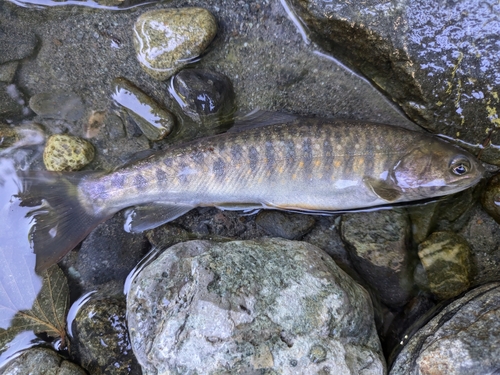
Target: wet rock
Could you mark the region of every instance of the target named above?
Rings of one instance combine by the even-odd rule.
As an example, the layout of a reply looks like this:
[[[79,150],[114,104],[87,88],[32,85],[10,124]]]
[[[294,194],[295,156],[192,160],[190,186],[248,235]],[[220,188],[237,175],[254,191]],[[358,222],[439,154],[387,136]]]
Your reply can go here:
[[[311,230],[315,223],[315,219],[311,216],[307,215],[290,213],[275,211],[260,211],[256,217],[256,223],[268,233],[272,236],[281,237],[287,239],[294,240],[302,238],[307,233]]]
[[[43,118],[56,119],[72,122],[80,120],[85,115],[85,108],[80,97],[73,93],[60,91],[58,92],[46,92],[37,94],[30,98],[29,103],[30,108],[39,116]]]
[[[157,141],[162,139],[172,132],[175,123],[175,119],[172,113],[163,108],[146,94],[129,81],[123,78],[116,78],[112,83],[114,93],[113,98],[116,103],[123,107],[132,118],[147,138],[152,141]]]
[[[500,51],[500,22],[497,15],[500,10],[500,6],[496,0],[443,2],[439,3],[424,1],[400,1],[380,3],[379,1],[334,3],[320,0],[290,0],[298,17],[311,27],[319,43],[345,61],[354,66],[399,104],[410,118],[431,131],[460,139],[472,144],[488,144],[488,134],[500,125],[498,109],[500,102],[498,86],[500,72],[497,68]],[[500,153],[497,147],[490,147],[483,152],[484,160],[496,164],[500,164]],[[493,145],[500,144],[500,132],[495,131],[491,138]]]
[[[496,222],[500,224],[500,174],[498,174],[490,179],[482,195],[481,200],[482,205],[485,210],[490,216],[494,218]]]
[[[471,263],[472,285],[480,285],[489,282],[496,281],[500,281],[500,276],[498,271],[500,268],[500,228],[498,223],[478,206],[473,209],[470,219],[467,224],[459,233],[469,243],[471,252]]]
[[[367,293],[356,284],[321,250],[307,243],[273,239],[257,241],[237,241],[220,244],[206,241],[193,241],[172,246],[144,268],[133,281],[127,302],[127,314],[132,346],[145,374],[162,373],[177,371],[187,374],[201,373],[205,374],[238,373],[315,374],[319,372],[381,374],[385,368],[374,326],[372,308]]]
[[[346,249],[339,232],[341,216],[321,216],[316,218],[316,224],[309,233],[304,236],[303,240],[320,248],[331,256],[336,263],[341,268],[352,277],[354,277],[356,272],[350,260],[348,251]]]
[[[134,26],[134,44],[138,60],[143,70],[154,78],[160,80],[165,80],[177,72],[191,60],[195,59],[206,49],[217,33],[217,23],[213,15],[208,11],[202,8],[180,8],[178,9],[163,9],[155,10],[144,13],[139,17]]]
[[[134,234],[128,233],[123,230],[123,217],[116,215],[113,218],[101,224],[94,230],[90,234],[82,243],[78,256],[75,267],[81,276],[81,281],[86,291],[93,290],[106,283],[113,281],[117,286],[119,292],[125,280],[129,273],[149,249],[148,243],[143,234]]]
[[[448,299],[457,296],[469,288],[471,279],[470,270],[470,251],[469,244],[461,236],[451,232],[434,232],[423,242],[418,246],[418,254],[424,269],[430,291],[440,300]]]
[[[418,244],[425,240],[429,235],[435,227],[440,211],[440,202],[433,202],[428,204],[422,205],[412,206],[407,208],[408,213],[409,213],[412,226],[412,233],[414,242]]]
[[[74,343],[81,359],[82,366],[91,374],[99,375],[104,374],[141,374],[140,367],[133,353],[128,335],[125,316],[126,308],[125,299],[113,298],[92,298],[80,308],[73,323]]]
[[[171,93],[184,113],[194,121],[202,124],[215,126],[230,121],[235,109],[234,101],[235,95],[231,82],[228,77],[223,74],[204,69],[184,69],[174,76],[170,90]]]
[[[390,371],[390,375],[437,374],[490,374],[498,371],[498,360],[500,353],[500,286],[497,282],[479,287],[469,292],[459,299],[448,305],[413,336],[409,340],[397,357]]]
[[[21,60],[33,54],[37,45],[37,39],[35,34],[30,30],[25,29],[21,30],[9,29],[0,28],[0,65],[10,61]],[[15,43],[11,42],[15,40]]]
[[[26,374],[49,375],[57,374],[58,375],[83,375],[87,374],[84,370],[75,364],[64,359],[52,350],[44,348],[32,348],[27,350],[6,365],[4,368],[0,369],[0,375],[17,375]]]
[[[11,84],[1,83],[0,81],[0,118],[7,120],[18,119],[22,118],[26,114],[25,107],[25,102],[21,94],[15,85]]]
[[[410,237],[410,222],[406,211],[389,210],[359,214],[347,214],[342,216],[341,227],[341,234],[350,253],[351,262],[358,273],[376,292],[382,302],[391,307],[399,307],[405,304],[412,296],[413,282],[412,277],[413,273],[412,258],[409,251]]]
[[[46,168],[50,171],[75,171],[79,170],[91,162],[94,157],[94,148],[90,142],[80,138],[65,134],[55,134],[48,138],[43,154],[43,160]]]
[[[16,72],[19,65],[19,61],[12,61],[0,65],[0,82],[11,83],[14,78]]]

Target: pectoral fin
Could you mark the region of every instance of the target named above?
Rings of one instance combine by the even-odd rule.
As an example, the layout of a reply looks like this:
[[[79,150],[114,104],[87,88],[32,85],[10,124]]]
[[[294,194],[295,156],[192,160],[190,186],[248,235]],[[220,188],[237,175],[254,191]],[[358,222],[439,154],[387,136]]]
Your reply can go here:
[[[173,203],[167,204],[152,203],[145,205],[137,206],[133,208],[126,213],[126,221],[123,228],[128,232],[136,233],[155,228],[168,222],[172,221],[190,211],[194,206],[183,204],[177,204]]]
[[[378,180],[367,176],[364,180],[365,182],[378,197],[388,202],[392,202],[396,201],[401,197],[402,193],[401,189],[395,184],[390,180]]]

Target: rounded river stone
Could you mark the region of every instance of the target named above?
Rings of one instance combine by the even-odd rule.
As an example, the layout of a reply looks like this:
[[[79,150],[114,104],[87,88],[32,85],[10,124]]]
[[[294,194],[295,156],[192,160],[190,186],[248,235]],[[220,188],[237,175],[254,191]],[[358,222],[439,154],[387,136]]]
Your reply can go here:
[[[211,42],[217,33],[217,23],[215,18],[207,9],[194,8],[164,9],[154,10],[142,14],[137,20],[134,26],[134,44],[138,60],[143,70],[154,78],[160,80],[165,80],[174,74],[191,61],[199,56]]]
[[[372,305],[366,291],[341,270],[325,252],[308,243],[278,239],[265,239],[257,241],[240,241],[226,242],[192,241],[178,244],[166,250],[155,260],[142,269],[132,282],[127,301],[128,326],[133,349],[145,374],[175,373],[190,374],[315,374],[322,373],[345,374],[381,374],[385,372],[385,365],[374,323]]]
[[[43,155],[43,161],[48,171],[75,171],[82,168],[93,160],[94,156],[94,148],[91,143],[83,139],[65,134],[56,134],[48,138]]]

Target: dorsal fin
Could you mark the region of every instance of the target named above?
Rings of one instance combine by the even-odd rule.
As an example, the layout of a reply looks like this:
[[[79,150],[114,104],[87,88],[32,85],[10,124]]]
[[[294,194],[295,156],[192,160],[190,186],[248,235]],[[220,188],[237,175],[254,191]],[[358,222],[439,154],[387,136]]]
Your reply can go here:
[[[284,113],[274,112],[256,109],[242,116],[236,116],[234,124],[227,132],[232,133],[244,131],[255,128],[263,127],[275,124],[289,123],[294,121],[300,118],[296,115]]]

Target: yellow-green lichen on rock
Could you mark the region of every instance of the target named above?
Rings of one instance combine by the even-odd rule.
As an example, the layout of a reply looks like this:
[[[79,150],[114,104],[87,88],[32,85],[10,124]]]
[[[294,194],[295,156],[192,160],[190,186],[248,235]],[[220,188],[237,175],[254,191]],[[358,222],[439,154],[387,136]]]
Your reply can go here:
[[[134,44],[138,60],[143,70],[154,78],[160,80],[165,80],[177,72],[183,67],[202,53],[212,41],[217,32],[217,23],[215,18],[207,9],[192,7],[174,9],[162,9],[150,11],[143,14],[138,18],[134,26]]]
[[[50,171],[75,171],[82,168],[93,160],[94,156],[94,148],[91,143],[83,139],[65,134],[56,134],[48,138],[43,154],[43,160],[46,168]]]

